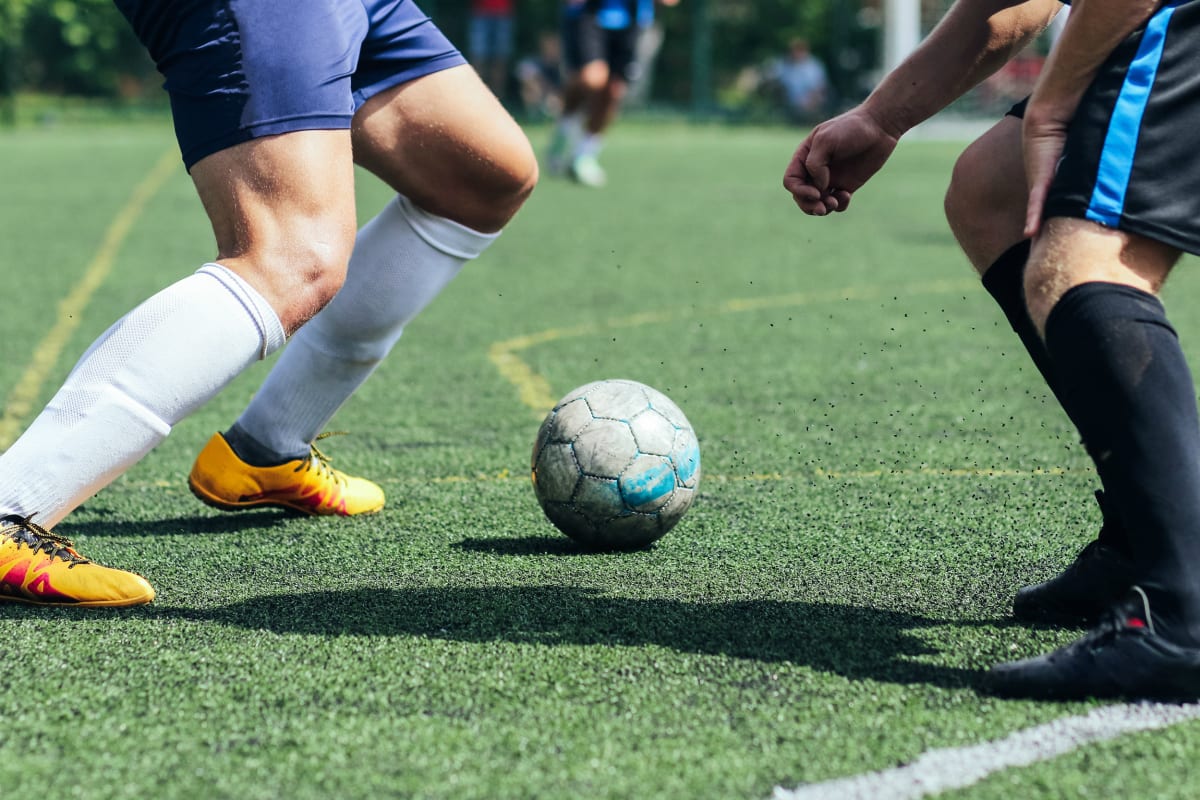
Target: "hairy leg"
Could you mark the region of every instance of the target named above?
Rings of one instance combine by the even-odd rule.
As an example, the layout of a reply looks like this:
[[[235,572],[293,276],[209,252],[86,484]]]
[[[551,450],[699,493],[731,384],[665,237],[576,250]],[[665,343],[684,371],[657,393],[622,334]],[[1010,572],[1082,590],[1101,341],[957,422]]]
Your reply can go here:
[[[200,161],[192,172],[217,236],[219,260],[176,282],[129,312],[91,345],[45,410],[0,460],[1,511],[36,516],[47,528],[130,467],[166,437],[173,426],[216,394],[250,364],[282,346],[285,331],[296,328],[337,289],[350,245],[346,227],[353,218],[352,178],[348,131],[338,133],[296,133],[245,143]]]
[[[537,182],[537,162],[526,136],[470,67],[458,67],[429,75],[389,90],[370,99],[355,116],[353,128],[354,156],[359,163],[423,210],[484,233],[498,232],[523,204]]]
[[[408,324],[447,286],[466,262],[482,253],[528,196],[537,178],[537,164],[525,136],[471,69],[465,67],[434,73],[371,98],[359,111],[353,127],[356,158],[400,194],[359,232],[345,285],[331,303],[297,334],[251,403],[227,436],[242,459],[263,465],[305,457],[312,440],[389,353]]]
[[[1024,281],[1032,323],[1042,332],[1064,396],[1106,488],[1106,498],[1128,533],[1135,583],[1145,591],[1167,637],[1186,646],[1200,645],[1200,588],[1192,577],[1200,558],[1200,428],[1193,380],[1176,335],[1156,295],[1180,254],[1172,247],[1082,219],[1049,219],[1034,245]]]

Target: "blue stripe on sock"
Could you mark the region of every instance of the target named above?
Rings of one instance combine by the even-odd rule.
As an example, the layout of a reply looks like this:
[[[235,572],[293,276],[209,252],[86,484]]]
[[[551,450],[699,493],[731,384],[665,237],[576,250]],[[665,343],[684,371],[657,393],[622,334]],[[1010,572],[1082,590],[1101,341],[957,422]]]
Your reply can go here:
[[[1146,27],[1136,55],[1128,70],[1116,103],[1101,155],[1096,182],[1086,215],[1087,219],[1109,226],[1117,226],[1123,211],[1141,122],[1162,56],[1168,24],[1175,9],[1173,3],[1162,8],[1152,16]]]

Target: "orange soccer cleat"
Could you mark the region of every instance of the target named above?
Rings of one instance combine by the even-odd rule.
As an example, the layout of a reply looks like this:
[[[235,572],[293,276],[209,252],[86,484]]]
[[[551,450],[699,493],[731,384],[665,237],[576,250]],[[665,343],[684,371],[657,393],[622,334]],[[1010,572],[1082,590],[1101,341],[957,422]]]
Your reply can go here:
[[[78,554],[69,540],[48,531],[20,516],[0,516],[0,599],[47,606],[119,607],[147,604],[155,598],[154,588],[140,575],[96,564]]]
[[[282,507],[313,515],[336,515],[347,516],[377,512],[385,505],[384,493],[378,485],[365,479],[347,475],[331,466],[327,458],[313,445],[308,459],[299,459],[268,467],[257,467],[244,462],[232,449],[223,435],[217,432],[209,441],[196,459],[188,480],[191,491],[206,504],[225,510],[235,510],[265,506]]]

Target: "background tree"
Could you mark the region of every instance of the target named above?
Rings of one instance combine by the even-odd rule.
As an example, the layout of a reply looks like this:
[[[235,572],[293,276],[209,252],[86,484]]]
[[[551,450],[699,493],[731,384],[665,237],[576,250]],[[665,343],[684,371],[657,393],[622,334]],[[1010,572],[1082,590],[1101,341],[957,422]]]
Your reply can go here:
[[[17,67],[25,15],[29,0],[0,0],[0,123],[11,125],[15,120],[15,98],[18,84]]]
[[[665,34],[648,103],[706,111],[717,89],[734,84],[742,73],[784,53],[791,37],[804,36],[829,69],[835,97],[849,101],[857,98],[876,62],[877,0],[686,0],[659,15]],[[150,61],[111,0],[0,0],[0,115],[11,121],[17,91],[118,99],[162,98],[156,87],[161,82]],[[562,0],[517,0],[517,55],[535,53],[540,33],[559,30]],[[418,0],[455,43],[465,44],[469,0]]]
[[[42,91],[81,96],[127,97],[140,91],[153,72],[153,66],[127,23],[110,0],[18,0],[29,4],[24,22],[24,79],[29,87]]]

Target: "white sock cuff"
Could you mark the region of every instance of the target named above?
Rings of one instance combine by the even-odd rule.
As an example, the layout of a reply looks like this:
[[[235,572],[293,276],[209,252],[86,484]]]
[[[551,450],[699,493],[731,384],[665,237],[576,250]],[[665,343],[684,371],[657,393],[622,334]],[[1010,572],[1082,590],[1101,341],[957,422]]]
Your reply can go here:
[[[254,288],[237,274],[219,264],[209,262],[196,271],[214,278],[233,294],[242,305],[253,320],[259,331],[262,344],[258,359],[262,360],[282,347],[286,340],[286,334],[273,308]]]
[[[420,208],[405,196],[397,194],[395,201],[395,206],[412,229],[421,239],[435,249],[447,255],[466,260],[474,259],[487,249],[501,233],[485,234],[441,216],[435,215]]]

